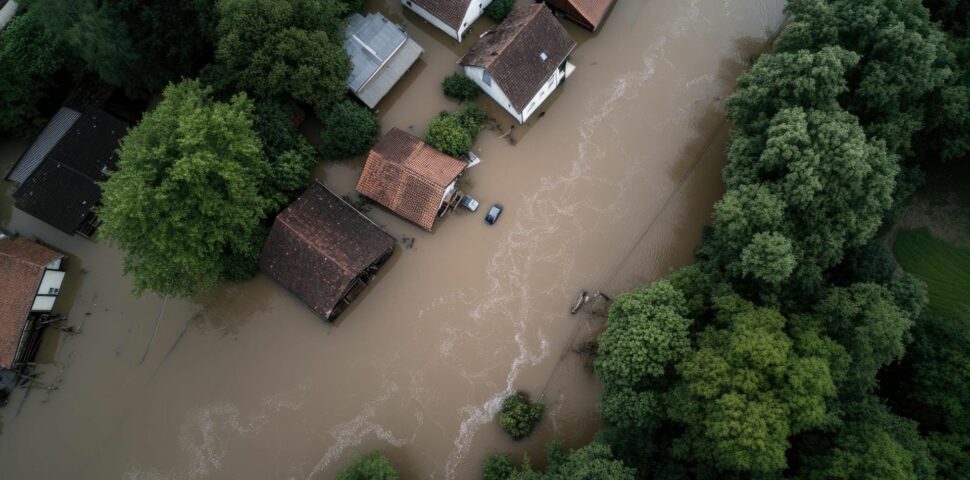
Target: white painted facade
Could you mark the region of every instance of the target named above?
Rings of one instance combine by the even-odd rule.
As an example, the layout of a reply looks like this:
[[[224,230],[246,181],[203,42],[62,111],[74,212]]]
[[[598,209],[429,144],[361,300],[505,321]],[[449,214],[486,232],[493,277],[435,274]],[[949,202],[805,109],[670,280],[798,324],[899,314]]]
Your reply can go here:
[[[61,257],[44,266],[46,269],[39,285],[31,308],[31,312],[49,312],[53,310],[54,304],[59,293],[65,276],[65,272],[60,270],[61,262]]]
[[[17,11],[19,6],[16,1],[10,0],[2,7],[0,7],[0,30],[3,30],[9,22],[15,15]]]
[[[562,65],[554,71],[521,112],[517,111],[499,85],[491,77],[486,78],[484,68],[476,66],[465,66],[464,71],[466,76],[471,79],[521,124],[525,123],[528,119],[542,104],[576,67],[565,60]]]
[[[402,5],[411,10],[421,17],[459,42],[463,40],[464,34],[473,23],[482,15],[484,11],[490,4],[493,0],[472,0],[468,7],[461,25],[457,30],[446,23],[411,0],[401,0]]]

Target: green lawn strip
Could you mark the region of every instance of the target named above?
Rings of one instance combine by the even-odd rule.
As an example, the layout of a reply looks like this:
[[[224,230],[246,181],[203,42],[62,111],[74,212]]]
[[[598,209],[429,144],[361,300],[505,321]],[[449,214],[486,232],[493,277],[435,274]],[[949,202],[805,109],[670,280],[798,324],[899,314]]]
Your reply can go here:
[[[929,287],[930,309],[936,313],[946,315],[957,315],[962,308],[970,307],[970,249],[956,247],[931,235],[925,228],[916,230],[902,230],[898,232],[893,248],[895,257],[904,270],[917,276],[925,281]]]

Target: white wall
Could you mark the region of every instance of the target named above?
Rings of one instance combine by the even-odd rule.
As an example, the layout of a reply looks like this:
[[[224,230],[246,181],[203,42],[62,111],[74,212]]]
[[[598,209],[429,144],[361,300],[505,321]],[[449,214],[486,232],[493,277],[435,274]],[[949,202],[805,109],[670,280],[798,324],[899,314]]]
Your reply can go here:
[[[476,66],[465,66],[464,69],[466,76],[474,81],[487,94],[501,106],[520,123],[524,123],[523,119],[519,112],[515,110],[508,98],[493,78],[490,86],[485,84],[483,80],[484,69]]]
[[[413,11],[421,17],[429,22],[436,27],[440,29],[453,38],[460,41],[460,38],[458,32],[418,5],[408,0],[401,0],[402,5]]]
[[[472,0],[466,13],[465,17],[459,30],[457,39],[460,43],[463,40],[465,31],[472,26],[475,21],[480,17],[493,0]]]
[[[562,82],[565,78],[565,72],[557,68],[540,89],[523,111],[524,123],[542,104]]]
[[[57,295],[59,292],[66,272],[54,270],[47,270],[45,272],[39,288],[38,289],[37,294],[42,295]],[[50,289],[57,289],[57,293],[52,293]]]

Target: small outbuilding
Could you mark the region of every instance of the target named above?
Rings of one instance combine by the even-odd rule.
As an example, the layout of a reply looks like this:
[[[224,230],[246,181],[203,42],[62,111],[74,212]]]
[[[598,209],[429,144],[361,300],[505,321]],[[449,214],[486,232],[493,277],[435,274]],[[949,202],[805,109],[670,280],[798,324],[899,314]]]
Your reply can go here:
[[[65,276],[62,266],[63,255],[20,236],[6,236],[0,233],[0,368],[17,371],[35,355],[40,342],[38,316],[52,311]]]
[[[347,81],[348,87],[364,104],[373,109],[419,58],[424,49],[410,38],[401,27],[389,21],[379,13],[370,13],[366,17],[355,13],[348,18],[344,48],[351,61],[352,71]]]
[[[597,31],[611,11],[617,0],[539,0],[545,2],[553,11],[584,27],[592,31]]]
[[[277,216],[262,251],[259,263],[261,270],[284,286],[306,304],[319,316],[328,321],[334,321],[362,292],[384,263],[391,257],[395,244],[395,239],[320,183],[315,181],[307,191]]]
[[[6,179],[21,184],[13,195],[17,208],[69,234],[92,235],[100,223],[93,210],[101,201],[101,190],[98,183],[107,179],[107,173],[116,167],[117,159],[116,150],[128,127],[127,123],[102,110],[83,112],[63,106],[55,115],[9,173]]]
[[[357,192],[373,200],[426,230],[431,231],[436,220],[453,201],[457,193],[457,180],[468,166],[468,162],[454,158],[435,149],[421,140],[397,128],[392,128],[370,152],[356,187]]]
[[[459,42],[463,40],[464,34],[468,29],[482,14],[493,0],[402,0],[403,5]]]
[[[577,44],[545,5],[538,3],[516,7],[495,31],[484,36],[460,61],[466,76],[470,78],[520,123],[525,123],[554,90],[562,84],[575,68],[568,60]]]

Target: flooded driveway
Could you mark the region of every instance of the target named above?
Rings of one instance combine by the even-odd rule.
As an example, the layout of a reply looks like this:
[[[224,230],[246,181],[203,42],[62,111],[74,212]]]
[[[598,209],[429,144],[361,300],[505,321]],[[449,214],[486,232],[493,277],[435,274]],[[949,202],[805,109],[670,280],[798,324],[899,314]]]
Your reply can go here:
[[[500,201],[506,209],[496,226],[485,226],[482,213],[455,212],[429,234],[374,206],[367,214],[399,239],[407,239],[363,297],[335,326],[325,325],[292,296],[262,274],[245,283],[223,286],[193,302],[130,296],[119,253],[106,244],[68,237],[10,207],[10,183],[0,206],[0,223],[70,254],[69,291],[59,302],[81,334],[48,331],[40,357],[41,380],[58,388],[18,390],[0,414],[0,461],[5,479],[68,478],[101,479],[329,479],[356,454],[380,448],[407,478],[475,479],[484,456],[500,451],[539,453],[550,439],[562,438],[572,447],[589,441],[598,426],[594,403],[601,391],[576,350],[603,322],[594,314],[568,315],[580,289],[617,293],[689,262],[701,230],[723,188],[719,177],[728,130],[721,107],[737,76],[783,22],[782,0],[620,0],[599,34],[592,35],[570,24],[567,28],[580,44],[571,60],[579,68],[533,120],[501,139],[512,123],[487,97],[478,100],[499,122],[499,128],[481,133],[475,147],[483,162],[468,172],[463,189],[487,206]],[[454,61],[490,24],[483,18],[460,46],[392,0],[368,2],[367,8],[400,23],[426,51],[420,62],[378,107],[384,131],[396,126],[419,135],[438,110],[458,108],[440,94],[440,79],[458,68]],[[548,413],[537,433],[522,443],[512,442],[492,420],[502,398],[513,389],[544,397]],[[350,192],[363,165],[361,158],[323,165],[314,173],[339,193]],[[5,171],[26,147],[25,141],[0,143],[0,170]]]

